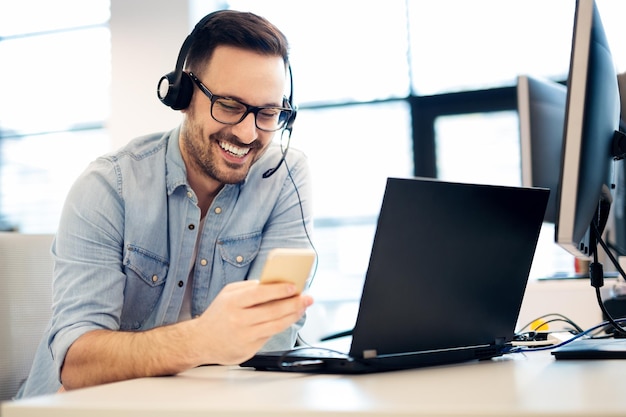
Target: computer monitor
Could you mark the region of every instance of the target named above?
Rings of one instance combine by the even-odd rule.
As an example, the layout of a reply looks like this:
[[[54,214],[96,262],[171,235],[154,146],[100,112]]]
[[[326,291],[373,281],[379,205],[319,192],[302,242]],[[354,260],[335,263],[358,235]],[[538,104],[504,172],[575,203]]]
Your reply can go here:
[[[613,169],[615,156],[621,152],[614,150],[618,135],[614,133],[619,130],[620,108],[617,75],[598,9],[594,0],[578,0],[576,6],[568,82],[560,179],[557,195],[557,215],[555,227],[555,240],[562,247],[578,258],[588,258],[597,251],[597,242],[592,227],[602,233],[608,218],[614,184]]]
[[[519,119],[519,128],[520,136],[522,185],[528,187],[541,187],[550,189],[550,195],[544,218],[545,222],[554,223],[556,219],[557,200],[556,195],[559,182],[560,168],[561,152],[563,140],[563,130],[567,91],[565,86],[554,81],[526,75],[520,75],[517,81],[517,104]]]

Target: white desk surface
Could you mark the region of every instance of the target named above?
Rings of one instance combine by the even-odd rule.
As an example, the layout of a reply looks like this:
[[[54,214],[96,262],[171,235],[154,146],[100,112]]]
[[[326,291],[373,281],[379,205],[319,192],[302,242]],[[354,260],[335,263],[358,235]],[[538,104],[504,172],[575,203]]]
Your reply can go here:
[[[374,374],[349,376],[264,372],[234,367],[211,366],[193,369],[176,376],[138,379],[59,394],[3,403],[2,417],[91,417],[112,416],[147,417],[174,416],[178,417],[215,415],[224,416],[439,416],[626,416],[626,361],[614,360],[582,361],[557,361],[548,353],[536,352],[525,356],[521,354],[509,355],[494,360]]]

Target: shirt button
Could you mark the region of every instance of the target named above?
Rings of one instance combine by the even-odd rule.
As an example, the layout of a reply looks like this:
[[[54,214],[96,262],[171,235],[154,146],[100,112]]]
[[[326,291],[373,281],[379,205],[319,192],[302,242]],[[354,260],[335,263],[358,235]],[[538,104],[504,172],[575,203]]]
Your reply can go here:
[[[221,207],[216,207],[214,211],[216,214],[220,214],[222,211]]]
[[[178,284],[178,286],[182,288],[184,286],[184,282],[183,281],[179,281]]]
[[[195,229],[195,225],[193,224],[189,224],[188,227],[189,230],[193,230]]]
[[[191,191],[188,191],[187,194],[188,198],[192,198],[193,195]]]
[[[200,263],[202,266],[206,266],[208,263],[209,262],[205,259],[202,259],[200,262]]]
[[[157,275],[153,275],[151,278],[153,282],[157,282],[158,281],[158,277]]]
[[[236,262],[239,263],[243,262],[244,259],[243,256],[240,255],[236,257]]]

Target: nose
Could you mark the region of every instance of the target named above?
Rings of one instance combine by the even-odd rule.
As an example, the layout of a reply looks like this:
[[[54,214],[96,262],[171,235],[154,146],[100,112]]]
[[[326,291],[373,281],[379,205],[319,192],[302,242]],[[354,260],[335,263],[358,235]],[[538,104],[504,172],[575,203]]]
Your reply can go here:
[[[258,137],[258,130],[256,126],[255,116],[253,113],[249,113],[242,121],[232,127],[232,133],[238,137],[244,144],[249,144],[255,141]]]

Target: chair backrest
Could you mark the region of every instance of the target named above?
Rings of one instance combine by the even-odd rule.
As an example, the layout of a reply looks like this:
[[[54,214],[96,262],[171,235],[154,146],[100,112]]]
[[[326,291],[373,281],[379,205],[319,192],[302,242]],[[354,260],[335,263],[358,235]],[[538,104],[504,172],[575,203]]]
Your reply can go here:
[[[16,394],[19,387],[28,374],[37,348],[51,315],[51,290],[53,263],[50,251],[53,235],[45,234],[24,234],[0,232],[0,401],[11,399]]]

